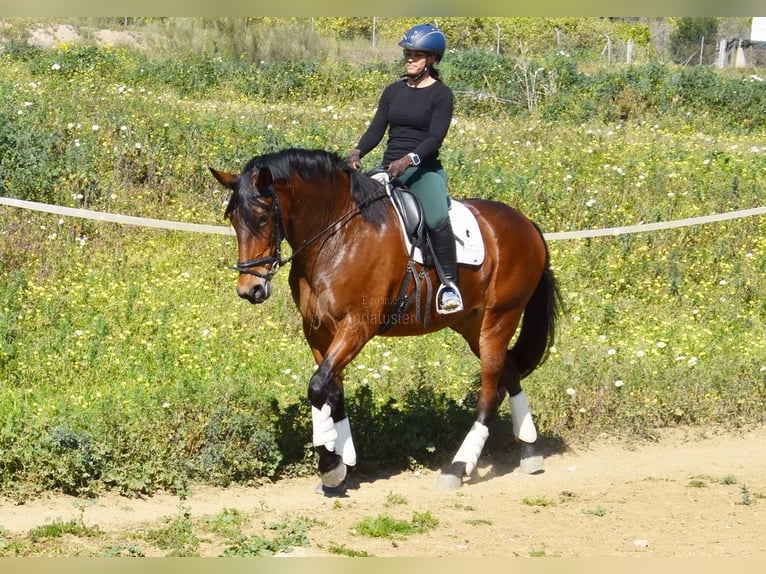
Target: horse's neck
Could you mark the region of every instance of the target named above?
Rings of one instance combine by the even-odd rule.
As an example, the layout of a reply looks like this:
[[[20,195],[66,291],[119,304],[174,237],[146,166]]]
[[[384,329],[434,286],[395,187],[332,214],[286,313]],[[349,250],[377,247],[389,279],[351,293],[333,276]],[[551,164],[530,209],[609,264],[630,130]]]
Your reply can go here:
[[[311,182],[303,181],[286,186],[286,190],[284,203],[288,205],[289,212],[283,214],[286,239],[294,250],[309,242],[314,246],[324,244],[320,234],[329,235],[334,224],[344,222],[345,216],[354,211],[353,203],[347,190],[338,187],[328,192],[327,184],[322,185]]]

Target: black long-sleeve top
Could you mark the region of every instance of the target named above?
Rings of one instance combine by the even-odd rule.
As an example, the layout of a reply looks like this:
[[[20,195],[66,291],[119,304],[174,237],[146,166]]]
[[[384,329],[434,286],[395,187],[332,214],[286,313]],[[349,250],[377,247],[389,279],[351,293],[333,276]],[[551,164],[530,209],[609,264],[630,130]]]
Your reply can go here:
[[[368,128],[361,138],[357,147],[363,157],[379,144],[388,128],[388,138],[383,158],[384,165],[412,152],[417,153],[424,165],[438,158],[439,149],[448,131],[453,113],[454,97],[451,89],[440,81],[423,88],[412,88],[403,80],[388,85],[382,92],[376,112]]]

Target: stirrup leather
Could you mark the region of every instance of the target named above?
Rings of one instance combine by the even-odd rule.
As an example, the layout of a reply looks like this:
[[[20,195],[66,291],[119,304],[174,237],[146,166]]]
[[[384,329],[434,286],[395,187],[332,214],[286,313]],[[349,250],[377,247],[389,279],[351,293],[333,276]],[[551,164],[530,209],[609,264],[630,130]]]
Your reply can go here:
[[[458,312],[463,310],[463,305],[462,298],[459,291],[455,285],[449,284],[441,284],[438,289],[436,295],[436,309],[439,314],[449,314]],[[446,296],[451,300],[448,305],[443,305],[443,297]]]

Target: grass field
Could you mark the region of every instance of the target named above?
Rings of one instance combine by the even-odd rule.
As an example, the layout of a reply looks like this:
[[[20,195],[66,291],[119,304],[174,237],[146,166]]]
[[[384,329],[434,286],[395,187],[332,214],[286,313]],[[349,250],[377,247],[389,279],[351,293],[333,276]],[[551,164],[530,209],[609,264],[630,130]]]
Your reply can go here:
[[[185,490],[191,481],[252,484],[264,479],[313,471],[306,383],[314,368],[282,273],[277,276],[272,300],[257,309],[239,300],[234,293],[234,238],[129,227],[0,207],[0,491],[20,498],[49,489],[84,495],[109,487],[130,494]],[[379,88],[393,77],[388,64],[343,70],[342,78],[356,88],[329,87],[339,63],[240,68],[224,61],[163,61],[126,49],[62,46],[45,51],[17,46],[0,53],[0,195],[141,216],[221,225],[226,197],[206,171],[208,165],[234,171],[253,155],[289,146],[319,147],[344,153],[352,148],[373,111]],[[766,219],[753,217],[701,226],[627,235],[550,242],[552,261],[566,304],[553,354],[525,383],[540,432],[585,440],[602,432],[651,437],[655,429],[670,425],[739,426],[763,422],[766,399]],[[548,232],[635,225],[763,206],[766,175],[766,132],[761,70],[726,74],[652,64],[574,75],[569,85],[531,110],[459,95],[455,120],[443,152],[454,197],[489,197],[517,206]],[[478,363],[458,336],[446,331],[418,339],[374,339],[347,370],[349,409],[359,436],[360,464],[369,469],[440,463],[455,449],[473,417]],[[505,412],[487,448],[502,448],[510,439]],[[445,63],[445,79],[465,77]],[[263,91],[269,79],[285,96]],[[729,106],[731,93],[750,100]]]

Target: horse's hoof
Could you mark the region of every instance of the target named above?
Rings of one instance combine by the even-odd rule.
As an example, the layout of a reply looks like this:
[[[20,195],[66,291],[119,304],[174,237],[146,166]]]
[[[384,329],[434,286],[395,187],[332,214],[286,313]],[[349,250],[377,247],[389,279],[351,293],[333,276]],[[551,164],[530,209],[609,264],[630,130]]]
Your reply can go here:
[[[438,487],[445,490],[457,490],[461,488],[463,483],[462,478],[465,471],[465,463],[458,462],[454,462],[444,468],[443,468],[437,481]]]
[[[533,444],[527,443],[522,443],[520,463],[520,470],[526,474],[537,474],[543,472],[543,456],[537,452]]]
[[[333,487],[331,487],[321,483],[317,486],[316,491],[318,494],[322,494],[327,497],[346,497],[347,485],[345,480],[338,485]]]
[[[345,481],[347,473],[347,467],[342,461],[337,466],[324,473],[321,473],[321,477],[322,485],[331,488],[335,488]]]
[[[437,486],[444,490],[448,490],[452,491],[460,489],[462,486],[462,478],[454,475],[442,472],[437,480]]]

